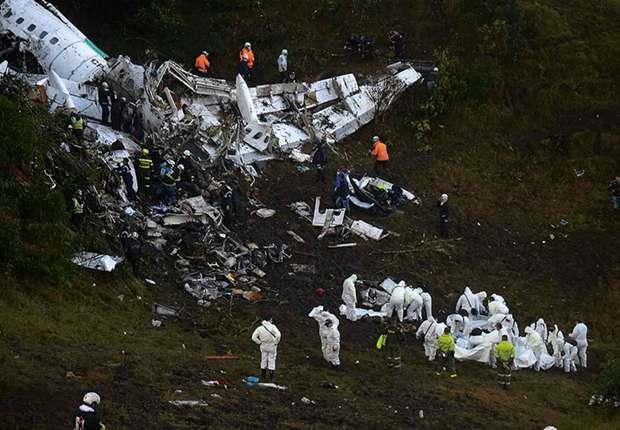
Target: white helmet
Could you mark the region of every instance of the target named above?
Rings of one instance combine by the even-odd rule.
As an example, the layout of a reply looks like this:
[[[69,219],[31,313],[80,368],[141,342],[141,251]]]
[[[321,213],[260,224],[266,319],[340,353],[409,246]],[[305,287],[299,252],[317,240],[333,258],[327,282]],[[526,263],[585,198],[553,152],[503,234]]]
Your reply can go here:
[[[208,56],[209,55],[207,51],[205,50],[204,49],[201,53],[206,56]]]
[[[374,141],[372,142],[375,142],[379,141],[379,137],[377,136],[373,136],[372,140]]]
[[[443,204],[444,203],[448,201],[448,195],[444,193],[440,196],[440,200]]]
[[[106,88],[110,88],[109,87],[108,83],[104,81],[102,84],[102,87],[108,89]]]
[[[180,164],[176,167],[181,171],[183,171],[185,167],[184,166],[183,164]]]
[[[170,167],[174,167],[175,166],[175,162],[174,160],[170,160],[166,162],[168,163]]]
[[[89,392],[84,395],[83,400],[84,404],[91,406],[94,403],[100,404],[101,400],[100,401],[100,396],[96,393],[92,392]]]
[[[288,54],[288,53],[287,49],[283,49],[281,52],[281,54],[287,56]]]
[[[245,48],[247,48],[251,49],[251,43],[247,42],[245,42],[244,47]]]
[[[183,155],[187,157],[190,157],[191,156],[191,152],[188,150],[184,150]]]

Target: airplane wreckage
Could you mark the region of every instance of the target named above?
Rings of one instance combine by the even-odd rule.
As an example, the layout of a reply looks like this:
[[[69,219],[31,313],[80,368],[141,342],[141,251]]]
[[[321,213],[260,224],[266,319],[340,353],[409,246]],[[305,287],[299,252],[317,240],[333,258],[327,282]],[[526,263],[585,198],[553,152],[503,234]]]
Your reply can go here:
[[[88,184],[85,195],[96,202],[91,209],[105,225],[103,229],[119,239],[130,262],[142,259],[136,255],[168,255],[174,258],[175,271],[185,290],[205,305],[224,294],[241,294],[249,300],[259,296],[263,268],[269,263],[281,263],[291,257],[288,245],[281,242],[262,245],[244,242],[225,225],[223,204],[218,198],[228,186],[223,179],[214,177],[222,164],[210,167],[224,160],[237,166],[250,181],[258,174],[252,163],[289,156],[298,162],[308,162],[312,158],[300,150],[305,143],[340,141],[371,121],[409,87],[423,78],[409,63],[393,63],[379,76],[360,86],[352,73],[311,83],[283,83],[251,87],[238,75],[234,84],[224,80],[195,76],[173,61],[136,65],[126,56],[111,58],[99,49],[50,3],[31,0],[0,0],[0,80],[5,74],[17,77],[33,87],[32,97],[47,104],[52,112],[57,110],[74,111],[90,119],[80,152],[102,162],[110,171],[109,184]],[[138,192],[138,183],[131,156],[140,150],[140,141],[145,139],[167,159],[175,159],[188,150],[204,174],[199,189],[181,196],[177,205],[139,204],[134,210],[129,187]],[[321,209],[318,197],[313,212],[308,202],[293,202],[290,207],[299,217],[322,230],[318,240],[326,235],[337,236],[339,241],[352,234],[364,240],[380,240],[392,233],[362,221],[346,217],[344,209]],[[132,112],[133,136],[101,124],[102,112],[98,99],[99,87],[106,81],[119,97],[126,97]],[[420,202],[413,194],[379,178],[365,177],[359,179],[347,178],[353,204],[362,210],[375,211],[382,206],[368,189],[384,195],[398,187],[402,201]],[[125,258],[81,251],[72,262],[89,269],[110,271]],[[248,202],[257,216],[268,217],[275,212],[249,196]],[[127,182],[110,180],[126,162],[133,180]],[[63,173],[45,171],[52,189],[56,187],[54,176],[62,177]],[[297,243],[306,243],[296,232],[286,231]],[[339,243],[328,248],[349,247],[356,243]],[[70,153],[72,149],[64,143],[59,146]],[[143,133],[136,133],[135,123]]]
[[[404,90],[423,78],[409,63],[396,63],[388,66],[382,74],[360,85],[352,73],[310,83],[281,83],[249,87],[239,74],[234,84],[221,79],[196,76],[175,62],[151,63],[145,66],[133,64],[127,56],[110,57],[98,48],[49,2],[30,0],[0,0],[0,39],[4,40],[0,53],[0,74],[18,75],[37,88],[52,112],[60,108],[72,109],[86,117],[99,121],[102,114],[98,99],[98,86],[105,80],[120,97],[126,97],[145,132],[156,142],[192,142],[193,153],[200,152],[200,159],[212,163],[222,156],[239,166],[290,155],[307,159],[307,155],[294,151],[304,144],[318,141],[337,142],[352,134],[387,108]],[[30,55],[36,67],[27,67],[26,55]],[[11,56],[22,61],[7,61]],[[105,127],[96,125],[103,134]]]

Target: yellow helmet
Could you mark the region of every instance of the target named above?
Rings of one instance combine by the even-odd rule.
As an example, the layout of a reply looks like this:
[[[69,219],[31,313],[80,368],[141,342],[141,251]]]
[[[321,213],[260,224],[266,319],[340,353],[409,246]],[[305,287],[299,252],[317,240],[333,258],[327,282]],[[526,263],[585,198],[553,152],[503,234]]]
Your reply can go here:
[[[145,155],[149,155],[149,150],[147,148],[143,148],[142,150],[142,154]]]

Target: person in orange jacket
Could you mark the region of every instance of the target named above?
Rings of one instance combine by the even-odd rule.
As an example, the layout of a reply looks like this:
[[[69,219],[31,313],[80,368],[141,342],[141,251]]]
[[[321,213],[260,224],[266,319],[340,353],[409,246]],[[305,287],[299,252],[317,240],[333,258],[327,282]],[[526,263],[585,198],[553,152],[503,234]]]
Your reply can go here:
[[[206,75],[210,66],[210,63],[208,57],[209,55],[207,51],[202,51],[200,55],[196,58],[195,63],[195,68],[197,73],[201,75]]]
[[[382,142],[378,136],[373,136],[373,144],[372,149],[368,152],[375,157],[375,164],[374,169],[376,174],[379,175],[381,169],[383,173],[387,173],[387,168],[389,157],[386,145]]]
[[[239,56],[240,60],[240,62],[243,61],[244,55],[247,57],[247,64],[250,71],[250,73],[252,73],[255,59],[254,54],[252,50],[251,44],[249,42],[245,42],[243,49],[240,52]]]

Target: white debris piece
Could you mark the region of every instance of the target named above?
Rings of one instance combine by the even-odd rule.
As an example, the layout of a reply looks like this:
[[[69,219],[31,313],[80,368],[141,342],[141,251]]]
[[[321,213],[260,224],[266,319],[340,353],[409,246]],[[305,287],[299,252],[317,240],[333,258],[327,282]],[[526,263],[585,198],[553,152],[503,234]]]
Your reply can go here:
[[[207,407],[208,405],[205,401],[199,400],[172,400],[174,401],[169,401],[169,403],[175,406],[182,407],[186,406],[191,407],[199,406],[200,407]]]
[[[304,163],[308,162],[308,163],[312,161],[312,156],[308,154],[306,154],[302,152],[298,149],[293,149],[289,155],[290,158],[299,163]]]
[[[272,209],[262,208],[255,211],[256,215],[260,217],[261,218],[269,218],[275,215],[276,211]]]
[[[339,226],[343,224],[345,215],[345,209],[326,209],[326,211],[321,214],[320,208],[320,204],[321,198],[316,196],[315,203],[314,214],[312,222],[313,226],[326,227],[330,227]],[[325,223],[328,218],[332,219],[331,220],[330,225],[326,226]]]
[[[383,230],[361,220],[358,220],[353,222],[350,228],[352,232],[359,235],[363,237],[367,237],[376,240],[382,239],[383,234]]]
[[[114,270],[117,264],[123,261],[123,257],[112,256],[90,252],[82,252],[77,254],[73,257],[72,262],[80,266],[91,269],[102,271],[110,272]]]

